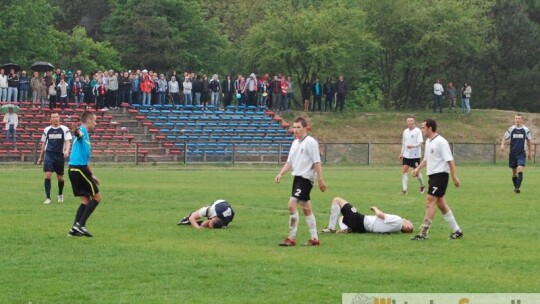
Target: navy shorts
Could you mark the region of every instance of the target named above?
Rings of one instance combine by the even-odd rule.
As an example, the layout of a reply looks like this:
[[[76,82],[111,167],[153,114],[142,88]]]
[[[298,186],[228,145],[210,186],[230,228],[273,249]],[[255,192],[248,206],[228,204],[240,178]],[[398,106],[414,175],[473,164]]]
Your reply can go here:
[[[413,158],[415,159],[405,158],[405,156],[402,160],[402,165],[406,165],[412,168],[417,168],[420,163],[420,158]]]
[[[308,179],[306,179],[300,176],[295,176],[293,181],[292,192],[292,197],[293,197],[300,201],[310,201],[310,194],[311,190],[313,187],[313,183]]]
[[[65,161],[63,155],[64,154],[60,154],[46,153],[44,162],[43,171],[44,172],[54,172],[58,175],[64,175],[64,169]]]
[[[519,166],[523,166],[524,168],[526,161],[526,155],[525,153],[522,153],[518,154],[510,154],[509,157],[509,167],[513,169],[517,168]]]
[[[92,178],[92,174],[87,166],[70,166],[68,174],[73,190],[74,196],[93,196],[99,193],[99,190],[96,183]]]
[[[447,187],[449,179],[449,174],[445,172],[441,172],[443,173],[438,173],[431,175],[429,175],[429,181],[428,194],[429,194],[436,197],[443,197],[445,194]]]

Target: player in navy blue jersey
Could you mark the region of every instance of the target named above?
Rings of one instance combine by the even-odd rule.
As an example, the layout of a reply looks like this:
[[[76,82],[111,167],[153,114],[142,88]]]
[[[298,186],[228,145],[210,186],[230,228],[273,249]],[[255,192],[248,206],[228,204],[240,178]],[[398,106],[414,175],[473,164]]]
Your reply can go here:
[[[204,228],[212,228],[216,229],[223,228],[227,228],[230,222],[232,222],[235,214],[231,205],[227,201],[223,200],[217,200],[209,206],[205,206],[191,213],[179,221],[177,225],[190,225],[195,228],[199,229]],[[206,221],[202,219],[207,218]]]
[[[74,122],[71,127],[71,131],[73,138],[72,149],[69,162],[69,176],[74,195],[80,197],[81,203],[76,213],[74,223],[68,235],[73,236],[84,236],[91,237],[92,235],[86,228],[86,222],[102,199],[98,189],[99,179],[94,175],[89,163],[91,152],[90,136],[89,132],[93,130],[96,125],[96,115],[86,110],[81,116],[81,124],[79,128]]]
[[[529,129],[523,125],[523,118],[521,114],[516,114],[514,118],[514,125],[507,129],[501,143],[501,151],[505,150],[505,141],[510,140],[509,166],[512,170],[512,180],[514,187],[514,192],[519,194],[521,192],[520,188],[523,180],[523,173],[526,161],[526,156],[531,161],[531,134]],[[525,151],[525,146],[527,146],[527,154]]]
[[[64,170],[65,160],[69,155],[72,137],[69,128],[60,124],[60,118],[58,113],[51,113],[50,118],[51,125],[44,129],[41,139],[41,149],[37,164],[40,165],[43,161],[43,170],[45,173],[45,178],[44,183],[46,198],[43,204],[51,204],[51,198],[50,193],[51,191],[51,180],[53,172],[55,172],[57,176],[58,186],[58,202],[60,203],[64,201],[63,197],[64,179]]]

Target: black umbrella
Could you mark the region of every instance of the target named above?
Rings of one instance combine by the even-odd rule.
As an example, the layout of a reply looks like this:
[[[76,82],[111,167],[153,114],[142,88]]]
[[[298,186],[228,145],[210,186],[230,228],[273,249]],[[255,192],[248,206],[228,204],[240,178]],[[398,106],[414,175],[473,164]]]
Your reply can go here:
[[[9,73],[11,69],[14,69],[16,73],[17,72],[20,70],[20,66],[18,64],[14,63],[7,63],[0,66],[1,69],[2,67],[7,75]]]
[[[48,71],[52,71],[54,70],[54,66],[51,63],[43,61],[36,61],[38,62],[34,62],[31,66],[31,68],[33,71],[44,72]]]

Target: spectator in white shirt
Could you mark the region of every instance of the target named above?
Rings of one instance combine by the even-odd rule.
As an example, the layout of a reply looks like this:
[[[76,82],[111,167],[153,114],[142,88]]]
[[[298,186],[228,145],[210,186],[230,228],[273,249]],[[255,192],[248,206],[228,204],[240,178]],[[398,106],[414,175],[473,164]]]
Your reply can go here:
[[[440,81],[441,80],[437,79],[434,85],[434,99],[433,110],[434,114],[437,110],[437,108],[439,108],[439,112],[442,113],[442,111],[443,103],[442,105],[443,98],[442,98],[444,90],[442,84],[441,86]]]

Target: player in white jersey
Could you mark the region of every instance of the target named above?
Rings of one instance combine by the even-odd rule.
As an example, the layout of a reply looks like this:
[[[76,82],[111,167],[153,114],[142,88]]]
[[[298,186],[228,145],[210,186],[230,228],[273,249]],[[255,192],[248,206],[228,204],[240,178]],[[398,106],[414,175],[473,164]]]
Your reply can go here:
[[[415,119],[410,116],[407,120],[407,128],[403,131],[402,138],[402,146],[399,158],[402,162],[402,191],[398,194],[407,194],[408,176],[409,168],[415,168],[419,165],[421,157],[421,150],[423,142],[423,138],[421,130],[416,125]],[[417,177],[420,183],[420,192],[424,194],[425,188],[422,175],[420,172]]]
[[[370,209],[375,215],[365,215],[361,213],[344,199],[339,197],[335,197],[332,202],[328,227],[320,231],[322,233],[396,233],[400,232],[407,233],[413,233],[413,224],[408,220],[396,215],[390,214],[386,214],[376,207],[371,207]],[[340,232],[336,230],[336,223],[339,219]],[[340,214],[344,215],[340,218],[339,218]]]
[[[220,199],[211,204],[212,205],[202,207],[183,218],[178,222],[178,225],[190,225],[195,228],[199,229],[204,228],[214,228],[212,229],[227,228],[229,223],[233,221],[235,213],[231,205],[227,201]],[[207,218],[206,221],[202,219]]]
[[[276,183],[280,183],[283,174],[292,169],[292,174],[294,178],[291,196],[288,203],[289,217],[289,234],[287,238],[278,245],[283,246],[296,246],[296,236],[298,225],[299,216],[297,211],[298,203],[302,207],[310,235],[310,240],[303,245],[309,246],[315,246],[320,244],[318,237],[315,217],[312,210],[310,198],[310,193],[316,178],[318,181],[319,188],[323,193],[326,189],[326,185],[323,179],[321,162],[318,143],[315,139],[307,134],[307,121],[301,117],[297,117],[293,123],[293,127],[295,138],[290,149],[287,161],[275,178]]]
[[[427,167],[427,174],[429,179],[428,186],[428,193],[426,197],[426,211],[423,223],[420,227],[420,233],[410,239],[415,240],[424,240],[428,239],[429,229],[436,212],[436,206],[442,213],[446,221],[453,231],[449,239],[457,239],[463,237],[463,232],[457,223],[453,214],[444,197],[448,183],[449,177],[449,173],[452,178],[453,182],[456,187],[460,187],[460,182],[457,176],[454,160],[447,140],[437,133],[437,125],[435,120],[427,119],[422,124],[422,132],[427,139],[425,148],[424,159],[417,168],[413,169],[413,176],[417,176],[422,168]]]

